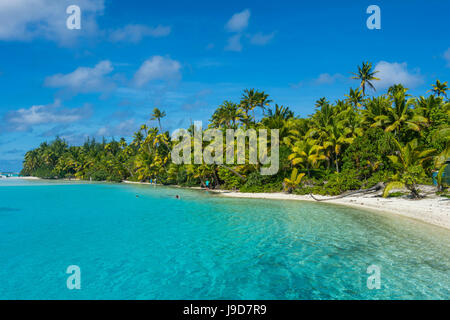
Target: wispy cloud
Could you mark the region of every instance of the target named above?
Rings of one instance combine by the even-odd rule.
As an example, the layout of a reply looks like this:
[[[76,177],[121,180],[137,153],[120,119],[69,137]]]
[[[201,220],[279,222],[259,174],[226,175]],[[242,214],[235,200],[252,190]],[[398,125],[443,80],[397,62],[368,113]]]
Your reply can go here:
[[[114,125],[110,125],[104,126],[99,129],[96,134],[97,136],[114,137],[124,137],[131,136],[136,129],[137,125],[134,119],[129,119],[127,120],[122,121],[119,123]]]
[[[379,72],[376,75],[376,77],[381,79],[378,81],[374,81],[374,85],[378,91],[378,89],[384,89],[392,85],[397,84],[401,84],[409,88],[413,88],[421,85],[424,81],[423,77],[418,69],[412,71],[408,70],[407,62],[399,63],[395,62],[391,63],[385,61],[381,61],[375,66],[375,70]]]
[[[47,105],[35,105],[27,109],[26,108],[10,111],[4,115],[2,122],[6,124],[5,127],[6,131],[27,131],[32,129],[33,127],[41,125],[50,124],[72,123],[84,119],[88,118],[92,115],[92,110],[91,106],[87,104],[79,108],[64,108],[61,104],[60,100],[56,100],[54,103]]]
[[[325,73],[323,73],[319,75],[318,78],[314,79],[313,83],[319,85],[328,84],[332,84],[338,81],[344,80],[347,79],[343,75],[339,73],[333,74]]]
[[[450,67],[450,48],[449,48],[444,52],[443,57],[446,61],[446,67]]]
[[[98,31],[96,20],[97,16],[103,13],[104,7],[104,0],[77,0],[76,3],[82,10],[82,30],[68,30],[66,27],[66,20],[68,16],[66,13],[66,8],[75,2],[71,0],[36,0],[32,1],[24,0],[0,0],[0,40],[13,41],[24,41],[31,40],[35,38],[43,38],[57,41],[64,44],[71,44],[76,37],[81,36],[90,36],[94,34]]]
[[[237,13],[235,13],[225,25],[225,29],[230,32],[239,32],[243,31],[247,27],[249,23],[249,19],[251,14],[249,9],[246,9],[241,12]]]
[[[293,89],[298,89],[304,86],[304,82],[302,81],[295,83],[290,83],[289,86]]]
[[[250,43],[254,45],[260,45],[260,46],[268,44],[274,37],[275,36],[275,32],[270,33],[268,34],[264,34],[260,32],[255,34],[250,37]]]
[[[204,89],[187,98],[187,101],[182,105],[182,109],[186,111],[198,110],[207,106],[208,106],[208,104],[205,100],[206,97],[212,94],[212,91],[209,89]]]
[[[75,94],[79,93],[102,92],[113,89],[115,86],[113,81],[106,76],[113,71],[113,67],[110,61],[106,60],[99,62],[94,68],[84,67],[80,67],[68,74],[57,74],[46,78],[44,84],[45,86],[55,88],[63,88]]]
[[[143,38],[147,37],[151,37],[156,38],[168,36],[171,32],[171,26],[165,26],[159,25],[156,27],[150,27],[143,25],[134,24],[130,24],[122,28],[112,31],[110,35],[110,41],[115,42],[125,42],[136,43],[140,42]]]
[[[228,40],[227,45],[225,48],[226,51],[231,51],[238,52],[242,51],[241,36],[240,34],[238,34],[231,36]]]
[[[245,9],[244,11],[236,13],[231,17],[225,25],[225,28],[228,32],[235,33],[229,37],[227,41],[227,44],[224,49],[227,51],[241,52],[243,48],[242,41],[245,35],[245,40],[249,41],[250,44],[254,45],[263,46],[269,43],[275,37],[275,31],[267,34],[260,32],[254,34],[248,33],[244,33],[244,31],[249,25],[249,21],[251,13],[249,9]]]
[[[179,62],[168,57],[158,56],[153,56],[144,62],[140,67],[134,76],[133,82],[137,87],[141,87],[153,80],[164,80],[168,81],[173,80],[179,80],[181,77],[181,65]]]

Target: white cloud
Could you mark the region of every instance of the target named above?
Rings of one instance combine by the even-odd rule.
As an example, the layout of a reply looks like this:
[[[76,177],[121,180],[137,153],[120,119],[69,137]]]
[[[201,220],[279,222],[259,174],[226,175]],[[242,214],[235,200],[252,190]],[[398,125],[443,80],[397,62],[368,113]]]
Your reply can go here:
[[[449,67],[450,67],[450,48],[449,48],[444,52],[443,56],[447,63],[446,66]]]
[[[233,51],[238,52],[242,51],[242,45],[240,41],[241,40],[241,36],[240,34],[236,34],[232,36],[228,39],[227,47],[226,45],[225,50],[229,51]]]
[[[392,85],[397,84],[401,84],[406,87],[411,88],[417,87],[417,86],[422,84],[424,81],[423,77],[418,70],[412,71],[414,72],[408,70],[406,62],[400,63],[395,62],[391,63],[384,61],[380,61],[375,67],[375,71],[379,71],[375,76],[381,80],[377,81],[372,81],[377,90],[387,88]]]
[[[68,74],[57,74],[46,78],[44,84],[46,87],[60,88],[64,88],[74,93],[79,93],[100,92],[112,89],[114,86],[113,82],[108,78],[106,76],[114,70],[110,61],[106,60],[99,62],[94,68],[84,67],[80,67]]]
[[[122,137],[131,136],[133,133],[137,126],[134,120],[135,119],[129,119],[121,122],[115,125],[111,125],[102,127],[96,132],[97,136],[114,137]]]
[[[24,108],[8,112],[4,117],[2,122],[6,123],[6,129],[9,131],[26,131],[38,125],[61,123],[70,123],[78,121],[82,119],[87,118],[91,115],[92,111],[89,105],[79,108],[63,108],[60,101],[56,100],[53,104],[45,105],[35,105],[27,109]]]
[[[145,61],[134,75],[134,82],[136,86],[141,87],[151,81],[156,80],[177,80],[181,78],[181,65],[178,61],[170,59],[169,57],[154,56],[149,59]]]
[[[114,30],[111,34],[109,39],[113,42],[122,42],[120,41],[126,42],[137,43],[145,37],[153,37],[155,38],[159,37],[163,37],[169,35],[171,31],[171,27],[167,26],[158,25],[157,27],[150,27],[143,25],[131,24],[120,29]]]
[[[300,82],[294,83],[290,83],[289,86],[294,89],[298,89],[304,86],[304,84],[301,80]]]
[[[225,26],[226,30],[230,31],[231,32],[239,32],[243,30],[248,26],[250,15],[250,11],[249,9],[245,9],[244,11],[234,14],[230,19]]]
[[[42,37],[51,40],[55,40],[65,44],[70,44],[77,36],[84,35],[82,36],[91,35],[97,31],[96,17],[104,12],[104,0],[77,0],[76,3],[81,9],[81,30],[68,30],[66,26],[66,21],[69,15],[66,12],[66,8],[70,5],[74,4],[74,0],[0,0],[0,40],[30,40],[37,37]]]
[[[268,34],[264,34],[260,32],[255,34],[250,38],[250,43],[254,45],[265,45],[269,43],[273,38],[275,36],[275,32],[270,33]]]
[[[345,77],[341,74],[337,73],[332,75],[328,73],[322,73],[324,74],[320,74],[318,78],[314,80],[314,83],[319,85],[324,84],[331,84],[336,82],[337,81],[345,79]]]

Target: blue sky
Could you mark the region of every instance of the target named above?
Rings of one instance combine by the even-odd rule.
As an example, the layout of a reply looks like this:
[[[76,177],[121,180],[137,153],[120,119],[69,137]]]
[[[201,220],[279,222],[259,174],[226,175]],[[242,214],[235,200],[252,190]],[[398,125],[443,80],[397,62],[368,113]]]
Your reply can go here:
[[[154,106],[164,110],[169,114],[163,121],[163,128],[170,130],[186,126],[192,121],[209,119],[213,110],[225,99],[238,101],[244,88],[254,88],[266,91],[276,103],[288,106],[303,117],[313,112],[315,101],[323,95],[332,101],[345,95],[350,87],[358,87],[357,81],[348,79],[362,61],[370,60],[376,67],[382,80],[377,83],[378,94],[392,83],[403,83],[414,94],[423,95],[437,78],[450,81],[450,37],[448,31],[448,17],[450,13],[450,1],[356,1],[203,1],[35,0],[32,5],[30,0],[0,0],[0,170],[20,170],[24,153],[44,141],[51,141],[57,134],[73,144],[81,144],[87,136],[112,138],[129,137],[141,124],[147,122]],[[82,13],[80,30],[68,30],[66,26],[66,7],[78,4]],[[378,5],[381,10],[381,30],[369,30],[366,25],[368,5]]]

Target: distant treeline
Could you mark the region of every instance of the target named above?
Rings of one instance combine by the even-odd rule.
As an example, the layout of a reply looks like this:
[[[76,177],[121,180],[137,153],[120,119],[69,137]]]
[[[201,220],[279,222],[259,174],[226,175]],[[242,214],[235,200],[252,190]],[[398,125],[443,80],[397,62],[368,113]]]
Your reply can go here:
[[[367,96],[367,90],[377,79],[370,63],[363,63],[354,77],[360,80],[360,87],[349,91],[345,97],[332,103],[325,98],[318,99],[314,113],[306,118],[297,117],[289,108],[275,104],[265,92],[252,89],[244,91],[240,102],[226,101],[215,110],[208,124],[208,128],[279,129],[280,141],[280,169],[275,176],[260,176],[258,165],[250,164],[237,165],[173,164],[170,158],[170,151],[175,142],[171,140],[169,133],[163,130],[161,123],[166,114],[155,107],[150,119],[157,121],[157,126],[151,127],[144,124],[133,134],[133,140],[129,143],[123,138],[118,141],[96,141],[90,138],[81,146],[69,146],[65,141],[58,138],[50,143],[44,142],[37,148],[26,153],[21,174],[46,178],[74,178],[99,181],[120,181],[124,180],[143,181],[154,179],[161,183],[189,186],[204,185],[206,180],[211,180],[213,187],[239,190],[249,192],[287,191],[296,193],[339,194],[345,191],[370,187],[381,181],[388,183],[387,193],[393,187],[406,186],[414,197],[419,197],[418,183],[431,183],[432,171],[443,169],[444,162],[450,155],[450,105],[447,95],[447,82],[436,81],[424,96],[412,97],[402,85],[394,85],[383,94],[376,96]],[[263,116],[257,119],[254,111],[258,108],[262,110]],[[188,130],[194,130],[192,126]]]

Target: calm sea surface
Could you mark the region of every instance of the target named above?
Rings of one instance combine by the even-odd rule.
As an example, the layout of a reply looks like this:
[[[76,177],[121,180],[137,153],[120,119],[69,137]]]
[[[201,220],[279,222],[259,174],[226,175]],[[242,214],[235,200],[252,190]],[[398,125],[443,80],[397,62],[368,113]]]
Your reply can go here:
[[[450,231],[409,219],[386,214],[378,214],[330,204],[289,201],[225,198],[200,191],[161,187],[133,185],[4,180],[0,182],[0,299],[432,299],[450,299]],[[81,270],[81,290],[69,290],[66,285],[68,265],[78,265]],[[367,289],[367,267],[375,265],[381,269],[381,289]],[[174,198],[175,194],[181,195],[181,201]]]

